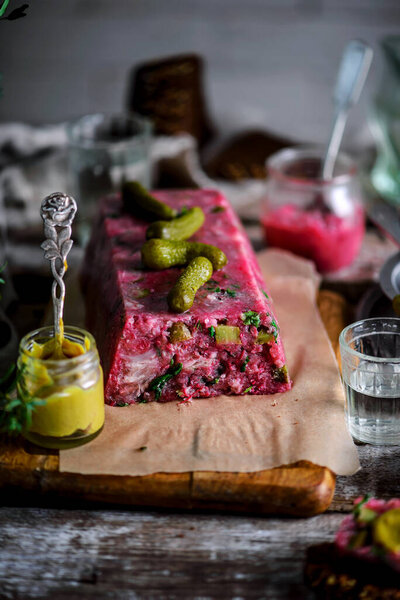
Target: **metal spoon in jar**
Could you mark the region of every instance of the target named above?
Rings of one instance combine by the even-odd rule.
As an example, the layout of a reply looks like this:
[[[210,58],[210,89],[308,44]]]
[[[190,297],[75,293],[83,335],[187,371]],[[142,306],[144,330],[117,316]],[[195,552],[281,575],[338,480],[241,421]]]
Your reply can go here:
[[[45,252],[44,257],[50,261],[51,268],[54,279],[52,290],[55,348],[55,356],[61,358],[63,354],[62,350],[63,334],[63,314],[65,295],[65,286],[63,278],[67,269],[67,257],[73,244],[71,238],[71,225],[76,213],[77,208],[75,200],[71,197],[57,192],[48,196],[42,201],[40,213],[44,223],[44,231],[46,239],[41,245]]]
[[[353,40],[348,43],[344,51],[339,69],[334,92],[334,120],[322,167],[321,174],[323,180],[332,180],[334,169],[350,108],[357,103],[364,85],[373,57],[373,49],[360,40]],[[329,210],[338,216],[345,217],[352,209],[344,204],[339,197],[335,196],[324,200]]]
[[[331,179],[333,174],[335,163],[343,135],[349,111],[352,106],[357,103],[364,85],[373,57],[373,50],[365,43],[359,40],[352,40],[346,47],[343,54],[336,82],[334,93],[334,105],[335,109],[333,125],[327,147],[322,169],[322,179]]]

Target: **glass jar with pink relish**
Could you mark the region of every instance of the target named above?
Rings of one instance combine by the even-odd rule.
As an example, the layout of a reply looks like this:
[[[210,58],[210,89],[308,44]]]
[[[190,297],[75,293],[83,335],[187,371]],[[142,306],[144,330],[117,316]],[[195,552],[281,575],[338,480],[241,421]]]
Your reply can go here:
[[[359,252],[365,230],[365,221],[361,188],[355,163],[347,155],[339,154],[332,179],[324,180],[320,176],[324,149],[299,147],[285,149],[271,156],[267,162],[267,186],[261,219],[268,247],[282,248],[314,261],[318,270],[323,273],[335,271],[351,264]]]

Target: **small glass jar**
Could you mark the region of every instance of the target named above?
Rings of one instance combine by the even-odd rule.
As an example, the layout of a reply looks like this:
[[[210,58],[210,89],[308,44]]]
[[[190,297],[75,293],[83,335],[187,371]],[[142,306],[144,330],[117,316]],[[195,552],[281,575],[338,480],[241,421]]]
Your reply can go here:
[[[365,221],[361,189],[357,175],[357,169],[352,160],[343,154],[339,155],[336,162],[334,175],[331,180],[322,180],[320,175],[324,149],[299,147],[282,150],[270,157],[267,162],[267,186],[261,219],[268,246],[279,247],[314,261],[319,271],[323,273],[335,271],[352,263],[360,249],[365,230]]]
[[[42,354],[39,350],[54,339],[54,327],[45,327],[31,332],[21,340],[19,348],[17,394],[23,400],[35,398],[43,402],[33,410],[31,423],[23,433],[24,437],[36,444],[48,448],[65,449],[86,443],[98,435],[104,425],[104,399],[103,376],[95,341],[91,334],[77,327],[66,326],[64,332],[66,358],[37,358]],[[76,355],[76,347],[83,353]]]

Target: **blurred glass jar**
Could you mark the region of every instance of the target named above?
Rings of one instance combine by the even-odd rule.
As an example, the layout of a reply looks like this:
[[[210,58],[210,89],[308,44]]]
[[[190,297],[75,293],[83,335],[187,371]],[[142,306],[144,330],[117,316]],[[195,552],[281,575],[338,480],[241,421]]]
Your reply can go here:
[[[79,240],[84,245],[88,239],[99,199],[105,195],[120,189],[122,183],[127,180],[137,180],[146,187],[150,187],[151,177],[150,147],[152,131],[152,123],[147,119],[137,115],[114,115],[95,114],[85,116],[68,126],[70,179],[71,191],[78,203],[77,223]]]
[[[398,205],[400,204],[400,35],[385,37],[381,43],[384,59],[384,69],[381,83],[373,103],[372,112],[371,128],[378,146],[378,156],[371,173],[372,184],[382,196]]]
[[[103,376],[95,340],[90,333],[77,327],[66,326],[64,332],[65,345],[71,356],[60,359],[46,356],[45,350],[54,340],[54,327],[45,327],[31,332],[21,339],[18,362],[17,394],[23,400],[38,399],[41,403],[34,408],[30,425],[23,433],[24,437],[40,446],[59,449],[73,447],[87,442],[94,438],[102,429],[105,415],[104,402]],[[80,349],[80,354],[76,354],[76,348]]]
[[[340,154],[337,159],[333,178],[327,181],[320,178],[323,155],[323,149],[298,147],[285,149],[271,156],[267,161],[267,187],[261,217],[267,245],[282,248],[314,261],[318,270],[323,273],[335,271],[352,263],[360,249],[365,230],[365,221],[361,189],[357,175],[357,169],[353,161],[344,154]]]

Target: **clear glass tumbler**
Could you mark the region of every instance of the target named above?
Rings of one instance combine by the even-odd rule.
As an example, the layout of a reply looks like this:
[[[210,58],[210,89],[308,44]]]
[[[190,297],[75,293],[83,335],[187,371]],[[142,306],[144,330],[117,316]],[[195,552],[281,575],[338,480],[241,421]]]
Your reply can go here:
[[[339,338],[342,363],[342,375],[346,393],[345,411],[349,430],[353,437],[362,442],[378,445],[400,445],[400,318],[371,318],[353,323],[342,331]]]
[[[136,180],[148,188],[151,183],[151,166],[149,154],[152,130],[152,123],[147,119],[138,115],[126,114],[113,115],[94,114],[83,117],[68,126],[70,178],[71,191],[78,203],[77,223],[79,240],[83,245],[87,240],[95,214],[98,201],[103,196],[120,189],[122,183],[127,180]]]

